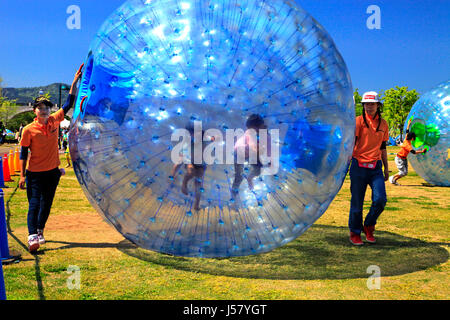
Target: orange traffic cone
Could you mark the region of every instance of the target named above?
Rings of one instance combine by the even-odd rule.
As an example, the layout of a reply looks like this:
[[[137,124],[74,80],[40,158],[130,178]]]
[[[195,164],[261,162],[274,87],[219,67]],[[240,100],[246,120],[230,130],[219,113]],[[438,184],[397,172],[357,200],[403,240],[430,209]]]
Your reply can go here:
[[[14,154],[13,150],[10,150],[8,159],[10,175],[15,175],[14,160]]]
[[[14,155],[14,164],[15,170],[16,172],[20,172],[21,171],[20,166],[20,154],[19,149],[20,148],[16,147]]]
[[[13,181],[10,176],[8,160],[8,155],[4,153],[3,164],[4,182],[9,182]]]

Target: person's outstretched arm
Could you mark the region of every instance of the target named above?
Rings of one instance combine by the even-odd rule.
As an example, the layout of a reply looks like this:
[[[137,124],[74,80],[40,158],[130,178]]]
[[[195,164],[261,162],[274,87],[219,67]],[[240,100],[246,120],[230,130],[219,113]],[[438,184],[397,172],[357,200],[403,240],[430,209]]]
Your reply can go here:
[[[423,149],[420,151],[416,151],[416,154],[425,154],[427,151],[426,147],[425,149]]]
[[[62,108],[64,110],[64,114],[65,116],[72,107],[75,101],[75,94],[77,90],[77,83],[79,79],[80,79],[82,75],[82,71],[81,71],[84,65],[85,64],[82,64],[77,71],[74,77],[69,93],[68,97],[66,102]]]
[[[407,127],[406,130],[406,134],[409,133],[410,126],[412,121],[412,119],[411,117],[408,121]]]

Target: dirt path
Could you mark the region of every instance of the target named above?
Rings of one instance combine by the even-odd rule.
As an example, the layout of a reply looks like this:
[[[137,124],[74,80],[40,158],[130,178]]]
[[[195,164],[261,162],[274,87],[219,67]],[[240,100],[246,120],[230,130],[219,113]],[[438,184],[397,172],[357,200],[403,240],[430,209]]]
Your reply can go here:
[[[46,226],[45,237],[47,242],[40,250],[53,250],[73,248],[99,248],[114,247],[125,238],[120,234],[97,213],[87,212],[89,213],[83,213],[67,215],[50,215],[49,219]],[[23,245],[26,243],[28,233],[26,225],[13,230],[13,232]],[[33,259],[31,253],[22,251],[22,259]]]

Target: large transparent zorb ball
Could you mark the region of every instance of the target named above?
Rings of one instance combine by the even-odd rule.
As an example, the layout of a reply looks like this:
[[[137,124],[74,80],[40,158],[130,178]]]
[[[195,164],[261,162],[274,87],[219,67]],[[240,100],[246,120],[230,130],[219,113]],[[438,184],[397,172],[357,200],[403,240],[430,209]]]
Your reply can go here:
[[[355,123],[351,81],[344,62],[329,35],[317,22],[293,1],[277,0],[216,1],[197,0],[165,1],[161,0],[143,1],[133,0],[125,3],[103,24],[91,46],[76,103],[70,133],[70,150],[77,178],[91,203],[126,238],[144,248],[176,255],[203,257],[227,257],[267,252],[298,237],[323,214],[342,185],[353,149]]]
[[[410,130],[416,134],[416,138],[412,144],[415,149],[427,149],[427,154],[411,155],[407,158],[411,163],[415,171],[425,180],[429,183],[438,186],[450,186],[450,137],[449,132],[450,110],[450,81],[447,81],[426,93],[414,104],[407,119],[412,119]],[[406,130],[407,121],[404,129]]]

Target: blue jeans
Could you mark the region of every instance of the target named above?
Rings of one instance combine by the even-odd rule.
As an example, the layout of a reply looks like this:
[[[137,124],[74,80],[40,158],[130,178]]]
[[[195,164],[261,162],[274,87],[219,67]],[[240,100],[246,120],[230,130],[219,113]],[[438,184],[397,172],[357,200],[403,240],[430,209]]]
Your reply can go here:
[[[352,158],[350,170],[351,192],[351,201],[349,219],[349,227],[351,231],[357,234],[360,234],[363,228],[363,219],[362,214],[365,194],[368,184],[372,190],[372,204],[368,213],[364,221],[364,226],[374,226],[376,223],[379,216],[383,211],[387,201],[386,195],[384,175],[382,169],[382,164],[381,160],[377,161],[376,168],[372,169],[359,167],[358,162],[355,158]]]
[[[29,206],[27,220],[29,234],[37,234],[37,229],[43,230],[49,216],[54,196],[61,176],[61,171],[57,168],[52,170],[41,172],[34,172],[26,171],[26,179],[27,195]]]

